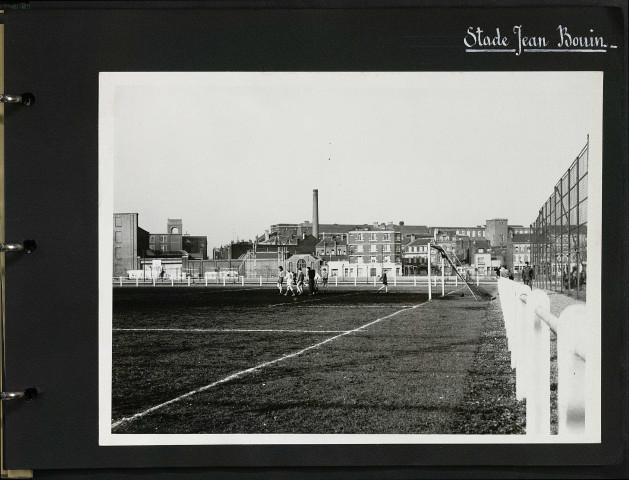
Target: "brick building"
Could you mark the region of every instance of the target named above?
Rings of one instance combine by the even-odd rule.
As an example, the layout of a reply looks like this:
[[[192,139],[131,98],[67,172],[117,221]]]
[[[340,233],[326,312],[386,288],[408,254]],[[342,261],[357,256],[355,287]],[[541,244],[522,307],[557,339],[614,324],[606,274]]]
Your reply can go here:
[[[113,216],[113,276],[117,277],[122,276],[127,276],[128,270],[137,270],[141,269],[141,259],[146,256],[146,252],[149,247],[149,233],[138,226],[138,213],[115,213]]]
[[[349,232],[348,247],[348,259],[350,264],[355,264],[356,272],[356,276],[371,276],[380,275],[384,272],[395,275],[402,275],[402,252],[401,248],[402,242],[400,233],[393,230],[357,230]]]
[[[316,256],[321,258],[330,259],[333,257],[341,257],[346,258],[348,250],[347,247],[347,235],[331,235],[325,237],[316,245],[315,254]]]
[[[183,234],[183,224],[182,219],[167,219],[167,224],[166,233],[151,233],[149,237],[149,249],[156,253],[179,252],[184,251],[188,254],[190,259],[207,259],[207,236],[193,236]]]
[[[516,273],[520,273],[526,262],[530,262],[531,242],[530,234],[514,234],[511,240],[511,253],[513,272]]]

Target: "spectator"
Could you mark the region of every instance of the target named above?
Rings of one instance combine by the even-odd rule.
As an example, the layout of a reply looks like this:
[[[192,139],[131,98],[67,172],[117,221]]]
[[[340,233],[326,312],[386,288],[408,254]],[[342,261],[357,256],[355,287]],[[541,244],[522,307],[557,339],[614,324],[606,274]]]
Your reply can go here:
[[[528,286],[531,286],[532,274],[532,269],[529,264],[529,262],[525,262],[525,265],[522,270],[522,279],[524,284]]]
[[[307,274],[308,278],[308,283],[310,295],[314,295],[315,293],[314,287],[315,279],[315,270],[308,266],[308,270]]]

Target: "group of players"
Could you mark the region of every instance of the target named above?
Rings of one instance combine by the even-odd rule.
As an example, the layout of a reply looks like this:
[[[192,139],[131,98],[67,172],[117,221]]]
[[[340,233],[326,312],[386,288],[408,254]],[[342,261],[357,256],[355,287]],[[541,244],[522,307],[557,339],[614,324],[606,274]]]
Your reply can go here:
[[[282,266],[278,266],[279,271],[277,284],[280,295],[288,296],[289,292],[294,296],[303,294],[305,281],[308,281],[308,289],[310,296],[318,293],[320,283],[322,283],[324,289],[327,290],[328,274],[326,269],[322,269],[322,276],[311,267],[307,267],[307,271],[306,276],[300,267],[296,273],[286,270],[286,272]],[[284,293],[284,283],[286,283],[286,290]]]

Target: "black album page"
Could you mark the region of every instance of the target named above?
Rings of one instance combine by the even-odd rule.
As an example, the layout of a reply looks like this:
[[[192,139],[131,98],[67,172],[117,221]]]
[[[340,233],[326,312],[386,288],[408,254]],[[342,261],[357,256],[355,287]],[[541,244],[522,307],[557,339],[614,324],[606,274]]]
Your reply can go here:
[[[32,92],[33,105],[5,105],[5,238],[38,242],[33,254],[6,253],[4,390],[38,389],[37,399],[4,402],[4,456],[6,469],[34,469],[35,476],[84,475],[146,474],[162,478],[253,475],[335,475],[341,478],[398,478],[402,475],[547,474],[551,471],[619,475],[622,455],[623,275],[623,179],[627,179],[626,3],[470,6],[405,2],[397,4],[290,4],[121,2],[114,7],[34,2],[31,7],[4,11],[6,92]]]

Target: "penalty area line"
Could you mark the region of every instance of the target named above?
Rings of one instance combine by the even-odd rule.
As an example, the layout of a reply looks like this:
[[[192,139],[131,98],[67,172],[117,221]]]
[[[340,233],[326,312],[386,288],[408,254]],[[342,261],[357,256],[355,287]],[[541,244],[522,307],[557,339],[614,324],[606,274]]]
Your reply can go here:
[[[386,316],[377,319],[351,330],[346,331],[298,351],[284,355],[275,359],[235,373],[209,384],[186,393],[167,401],[130,416],[122,418],[112,423],[111,428],[112,432],[120,426],[139,419],[158,410],[192,396],[246,375],[286,360],[293,358],[320,347],[339,338],[358,332],[387,319],[391,318],[401,313],[408,312],[428,303],[427,301],[408,308],[404,308]]]

